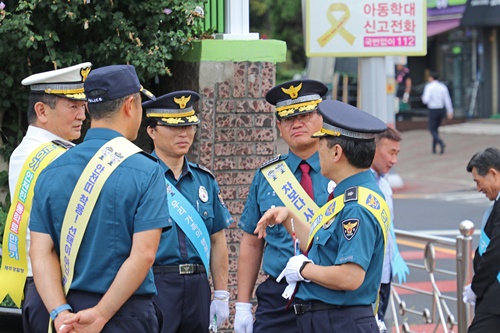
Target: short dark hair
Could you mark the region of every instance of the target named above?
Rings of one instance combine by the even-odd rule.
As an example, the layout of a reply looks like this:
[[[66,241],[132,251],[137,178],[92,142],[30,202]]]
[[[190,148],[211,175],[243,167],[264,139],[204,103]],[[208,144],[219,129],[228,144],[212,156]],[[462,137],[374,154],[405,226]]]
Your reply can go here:
[[[29,102],[27,114],[27,119],[29,126],[35,123],[37,119],[37,115],[35,111],[35,103],[41,102],[49,106],[50,108],[55,109],[59,96],[55,95],[35,93],[30,93],[29,98]]]
[[[157,126],[158,122],[158,120],[156,118],[152,117],[146,117],[144,121],[145,126],[148,127],[155,128]]]
[[[320,138],[327,140],[327,147],[330,148],[337,144],[341,146],[346,157],[349,163],[353,166],[357,168],[370,168],[375,154],[376,149],[376,145],[374,140],[370,140],[366,141],[349,139],[342,137],[327,136]]]
[[[140,99],[140,94],[139,92],[123,97],[98,103],[88,103],[88,109],[91,120],[100,120],[104,119],[109,118],[116,114],[125,101],[131,96],[133,96],[138,99]],[[95,90],[90,92],[90,96],[86,96],[89,98],[92,98],[92,94]],[[99,92],[96,93],[99,94]]]
[[[388,128],[384,131],[375,135],[375,141],[376,143],[380,142],[381,139],[385,138],[392,141],[400,142],[402,139],[401,133],[397,130],[393,128],[389,127],[386,127]]]
[[[429,76],[433,78],[435,80],[439,80],[439,74],[435,71],[430,71],[429,74]]]
[[[466,169],[468,172],[472,172],[472,170],[475,166],[477,173],[481,176],[485,176],[491,168],[500,171],[500,150],[493,147],[489,147],[482,151],[475,153],[467,165]]]

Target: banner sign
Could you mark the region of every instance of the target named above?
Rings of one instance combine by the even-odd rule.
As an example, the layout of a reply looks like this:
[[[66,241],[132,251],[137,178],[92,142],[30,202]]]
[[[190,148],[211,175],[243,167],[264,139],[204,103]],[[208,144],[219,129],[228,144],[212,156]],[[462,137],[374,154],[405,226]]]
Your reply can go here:
[[[426,25],[427,13],[426,0],[329,0],[307,0],[306,7],[306,53],[308,57],[322,56],[349,57],[362,57],[400,55],[410,56],[425,55],[427,51],[427,44]]]

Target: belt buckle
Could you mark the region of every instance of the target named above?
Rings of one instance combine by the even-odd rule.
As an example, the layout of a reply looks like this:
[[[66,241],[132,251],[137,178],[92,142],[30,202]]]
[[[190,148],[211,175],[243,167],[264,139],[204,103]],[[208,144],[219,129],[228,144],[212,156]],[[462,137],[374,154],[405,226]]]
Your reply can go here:
[[[183,275],[186,274],[193,274],[194,272],[194,265],[190,264],[180,264],[179,267],[179,274]]]
[[[294,311],[296,315],[300,315],[304,314],[303,308],[303,304],[294,304]]]

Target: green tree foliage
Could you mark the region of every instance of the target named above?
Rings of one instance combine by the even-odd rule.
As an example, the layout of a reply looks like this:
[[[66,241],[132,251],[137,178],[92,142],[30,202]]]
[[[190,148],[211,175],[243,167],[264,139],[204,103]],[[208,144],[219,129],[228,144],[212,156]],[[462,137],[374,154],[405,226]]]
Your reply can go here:
[[[27,105],[27,97],[28,89],[20,84],[22,79],[34,73],[65,67],[88,61],[92,62],[94,67],[123,63],[134,64],[142,81],[158,76],[170,75],[168,65],[174,53],[181,53],[189,49],[191,40],[202,37],[202,18],[196,6],[203,6],[204,0],[150,0],[146,1],[116,0],[0,0],[0,41],[0,121],[2,121],[3,156],[7,158],[22,136],[23,118]]]
[[[277,65],[277,82],[290,80],[293,73],[301,72],[305,66],[307,58],[305,54],[302,14],[301,0],[250,0],[250,17],[251,31],[259,32],[264,37],[286,41],[287,47],[287,63]]]

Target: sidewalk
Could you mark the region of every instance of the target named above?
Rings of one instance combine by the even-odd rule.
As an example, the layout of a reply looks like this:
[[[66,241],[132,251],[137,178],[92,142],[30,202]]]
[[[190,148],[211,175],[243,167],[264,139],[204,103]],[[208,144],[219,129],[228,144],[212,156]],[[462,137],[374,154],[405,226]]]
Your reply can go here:
[[[472,179],[471,174],[466,171],[466,166],[473,154],[490,146],[500,147],[500,120],[471,120],[464,123],[444,126],[440,127],[440,135],[446,144],[446,149],[444,155],[431,153],[432,138],[428,130],[410,130],[402,132],[403,139],[401,143],[401,150],[398,160],[398,164],[394,167],[393,172],[399,175],[403,182],[403,186],[394,188],[395,193],[402,193],[423,194],[460,191],[475,190],[475,184]]]
[[[398,163],[389,174],[394,193],[413,195],[460,191],[475,191],[475,185],[470,174],[466,170],[466,166],[473,154],[490,146],[500,147],[500,120],[486,119],[470,120],[463,123],[448,125],[440,127],[440,134],[446,145],[445,155],[432,154],[432,137],[427,129],[406,129],[402,132],[401,151],[398,158]],[[284,154],[288,153],[288,148],[282,138],[278,136],[278,148],[277,153]]]

